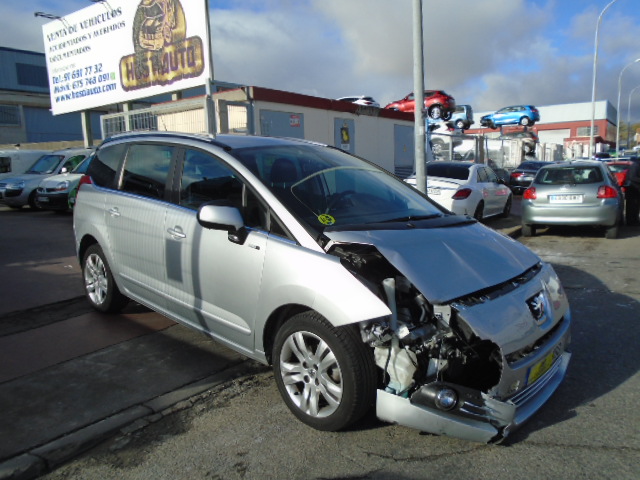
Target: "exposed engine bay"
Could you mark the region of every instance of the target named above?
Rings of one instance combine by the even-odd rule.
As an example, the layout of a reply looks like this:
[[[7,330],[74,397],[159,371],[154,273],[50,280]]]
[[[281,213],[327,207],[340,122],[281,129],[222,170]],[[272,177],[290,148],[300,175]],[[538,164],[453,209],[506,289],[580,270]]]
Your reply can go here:
[[[433,433],[460,436],[475,440],[496,442],[505,437],[515,415],[516,405],[503,399],[526,385],[522,381],[513,382],[508,391],[498,388],[503,376],[503,370],[508,363],[499,345],[487,338],[481,338],[465,320],[461,310],[473,305],[491,302],[493,298],[505,295],[534,278],[541,270],[540,264],[517,278],[481,292],[475,292],[442,305],[433,304],[372,245],[360,244],[335,244],[329,253],[336,255],[347,269],[389,306],[392,315],[360,324],[361,338],[373,348],[375,361],[380,370],[378,411],[381,408],[380,396],[396,404],[399,399],[421,409],[430,409],[438,415],[463,417],[463,422],[488,423],[490,428],[481,427],[482,434],[466,433],[458,428],[449,429],[439,420],[416,425],[411,418],[409,426],[422,428]],[[392,422],[397,420],[395,414],[387,416]],[[557,351],[552,361],[557,361],[561,354]],[[407,410],[399,404],[390,408]],[[538,347],[524,349],[529,354]],[[385,413],[378,412],[379,417],[385,420]]]

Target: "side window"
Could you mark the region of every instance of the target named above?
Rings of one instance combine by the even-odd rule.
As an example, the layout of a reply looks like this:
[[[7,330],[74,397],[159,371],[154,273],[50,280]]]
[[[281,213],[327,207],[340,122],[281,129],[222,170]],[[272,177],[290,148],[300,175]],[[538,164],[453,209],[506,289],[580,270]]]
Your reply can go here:
[[[484,168],[479,168],[477,171],[477,182],[482,183],[490,182],[489,181],[489,177],[488,179],[487,174]]]
[[[489,169],[482,169],[485,171],[487,178],[489,182],[498,183],[498,178],[494,171]]]
[[[63,168],[66,168],[68,173],[69,172],[75,168],[85,157],[86,159],[85,155],[77,155],[72,157],[71,157],[64,162]]]
[[[120,145],[107,146],[98,150],[86,173],[92,178],[93,183],[101,187],[110,188],[115,188],[116,178],[116,174],[120,162],[126,151],[126,144],[118,144]]]
[[[121,190],[131,193],[152,198],[163,199],[168,178],[172,159],[175,148],[167,145],[147,144],[135,144],[130,146],[127,155],[123,174],[123,178]]]
[[[216,200],[226,200],[238,208],[242,207],[242,183],[231,169],[218,159],[205,152],[190,149],[185,152],[180,188],[180,205],[195,210],[203,203]]]

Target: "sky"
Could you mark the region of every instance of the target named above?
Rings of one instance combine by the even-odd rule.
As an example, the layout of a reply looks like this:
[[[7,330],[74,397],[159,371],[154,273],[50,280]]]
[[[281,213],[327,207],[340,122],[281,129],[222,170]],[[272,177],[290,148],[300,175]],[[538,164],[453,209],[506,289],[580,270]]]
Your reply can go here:
[[[626,121],[631,100],[631,121],[640,123],[640,81],[640,41],[640,0],[554,0],[422,0],[425,74],[425,88],[447,91],[460,104],[470,104],[476,112],[493,111],[508,105],[524,103],[538,106],[590,102],[592,97],[595,36],[598,17],[606,6],[611,4],[602,18],[599,30],[596,99],[609,101],[617,107],[620,77],[620,120]],[[215,80],[277,89],[328,98],[356,95],[371,95],[383,106],[413,91],[412,13],[414,0],[209,0],[214,71]],[[91,5],[90,0],[31,0],[27,2],[3,1],[0,7],[0,47],[44,52],[41,26],[49,20],[33,16],[36,10],[63,16]]]

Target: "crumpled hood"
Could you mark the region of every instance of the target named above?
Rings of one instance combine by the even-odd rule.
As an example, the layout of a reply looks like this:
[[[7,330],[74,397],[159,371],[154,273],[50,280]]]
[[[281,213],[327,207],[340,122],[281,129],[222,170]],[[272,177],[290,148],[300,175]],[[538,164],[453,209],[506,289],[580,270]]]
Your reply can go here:
[[[332,240],[339,243],[372,244],[399,271],[422,292],[431,303],[440,304],[485,288],[497,285],[519,275],[540,261],[534,253],[520,243],[481,224],[476,223],[439,228],[388,230],[348,231],[327,232],[326,235]]]

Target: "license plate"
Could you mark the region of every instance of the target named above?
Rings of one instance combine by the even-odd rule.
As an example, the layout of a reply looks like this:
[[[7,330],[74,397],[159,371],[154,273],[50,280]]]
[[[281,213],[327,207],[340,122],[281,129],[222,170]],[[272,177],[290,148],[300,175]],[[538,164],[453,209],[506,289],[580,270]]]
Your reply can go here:
[[[50,199],[48,197],[38,196],[37,199],[38,202],[45,203],[49,202]]]
[[[583,194],[561,194],[559,195],[549,195],[549,203],[583,203]]]
[[[440,195],[441,193],[441,189],[438,187],[427,187],[427,194],[430,195]]]
[[[527,379],[527,386],[533,383],[536,381],[550,369],[556,358],[555,351],[550,353],[542,360],[530,368],[528,372]]]

